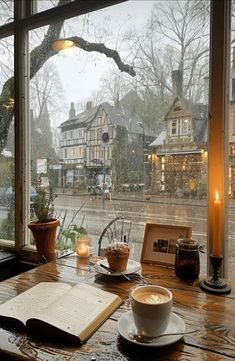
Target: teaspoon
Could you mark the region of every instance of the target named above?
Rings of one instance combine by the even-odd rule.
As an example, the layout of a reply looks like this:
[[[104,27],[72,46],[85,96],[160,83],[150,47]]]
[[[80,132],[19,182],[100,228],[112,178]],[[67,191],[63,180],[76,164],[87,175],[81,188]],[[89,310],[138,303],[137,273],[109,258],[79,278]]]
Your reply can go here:
[[[129,334],[130,339],[131,339],[138,342],[147,343],[151,343],[155,340],[162,337],[166,336],[170,336],[183,335],[181,336],[188,334],[194,333],[199,330],[198,329],[194,329],[194,330],[182,332],[172,333],[168,333],[155,336],[154,337],[150,336],[143,335],[137,334]]]

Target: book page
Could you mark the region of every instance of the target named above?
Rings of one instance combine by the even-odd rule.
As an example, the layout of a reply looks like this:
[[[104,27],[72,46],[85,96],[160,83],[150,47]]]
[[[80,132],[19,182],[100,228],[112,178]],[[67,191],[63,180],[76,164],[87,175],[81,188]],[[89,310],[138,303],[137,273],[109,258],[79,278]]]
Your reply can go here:
[[[42,282],[37,285],[18,295],[0,306],[0,316],[3,316],[13,318],[20,320],[24,324],[26,324],[26,320],[34,316],[34,314],[53,303],[66,292],[72,288],[70,285],[64,283],[56,282]]]
[[[70,334],[77,336],[82,341],[88,337],[102,323],[122,302],[121,298],[109,292],[104,291],[92,286],[85,284],[78,284],[57,300],[53,305],[43,309],[41,313],[35,316],[36,319],[47,323]]]

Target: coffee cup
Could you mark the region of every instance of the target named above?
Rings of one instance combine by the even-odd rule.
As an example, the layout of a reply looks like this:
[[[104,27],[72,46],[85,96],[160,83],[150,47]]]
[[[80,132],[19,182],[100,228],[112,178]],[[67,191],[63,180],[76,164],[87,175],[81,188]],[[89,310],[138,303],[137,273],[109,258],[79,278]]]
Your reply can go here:
[[[130,299],[134,322],[138,333],[141,335],[156,336],[164,332],[168,325],[172,308],[173,298],[172,293],[166,288],[160,286],[152,285],[147,285],[143,286],[138,286],[131,292]]]

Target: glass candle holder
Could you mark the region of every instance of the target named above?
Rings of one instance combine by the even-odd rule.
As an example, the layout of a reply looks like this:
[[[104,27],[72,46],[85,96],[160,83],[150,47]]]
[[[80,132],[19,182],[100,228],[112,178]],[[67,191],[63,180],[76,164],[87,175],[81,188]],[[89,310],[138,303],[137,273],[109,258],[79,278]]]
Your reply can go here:
[[[80,259],[81,258],[86,258],[90,257],[91,253],[90,248],[91,250],[91,238],[86,236],[82,236],[84,237],[79,237],[76,242],[76,252]]]

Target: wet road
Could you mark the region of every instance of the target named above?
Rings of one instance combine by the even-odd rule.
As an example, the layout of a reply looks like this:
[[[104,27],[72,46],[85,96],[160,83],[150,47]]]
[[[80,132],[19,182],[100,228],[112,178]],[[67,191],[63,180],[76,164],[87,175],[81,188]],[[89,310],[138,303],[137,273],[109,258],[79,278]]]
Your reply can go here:
[[[154,200],[150,201],[134,200],[129,198],[123,199],[103,200],[98,198],[93,201],[89,196],[83,195],[79,196],[73,195],[67,195],[59,194],[55,204],[57,211],[62,208],[68,210],[71,214],[82,206],[77,218],[81,218],[84,213],[85,215],[85,223],[94,230],[97,228],[99,232],[112,218],[122,215],[131,220],[136,227],[137,225],[139,230],[145,227],[146,222],[191,226],[193,230],[193,236],[200,237],[200,242],[205,241],[206,233],[206,223],[207,213],[205,201],[193,204],[181,203],[177,204]]]
[[[87,228],[93,239],[97,240],[105,226],[114,218],[118,216],[123,216],[132,222],[131,235],[131,241],[134,246],[132,252],[132,256],[137,260],[140,256],[146,223],[154,223],[190,226],[193,230],[193,237],[201,243],[206,243],[206,209],[205,205],[195,205],[193,208],[192,205],[182,204],[175,205],[173,204],[167,204],[160,202],[154,202],[126,199],[113,199],[112,201],[99,199],[91,200],[89,196],[59,195],[55,202],[56,209],[59,214],[60,209],[67,210],[67,222],[72,218],[77,209],[81,208],[74,221],[79,226],[84,216],[84,224]]]
[[[58,193],[58,197],[56,198],[55,207],[58,213],[62,210],[67,212],[67,220],[69,221],[77,210],[82,207],[74,220],[77,225],[80,225],[84,216],[84,224],[87,228],[89,233],[92,237],[94,245],[96,246],[100,235],[105,226],[114,218],[118,216],[124,216],[126,220],[131,220],[132,224],[130,241],[131,245],[131,258],[139,260],[141,252],[144,235],[145,225],[147,222],[174,225],[179,225],[190,226],[192,229],[192,237],[206,246],[207,238],[207,215],[206,200],[185,200],[165,199],[151,196],[150,200],[145,201],[145,196],[141,194],[122,193],[114,197],[110,200],[99,199],[98,197],[92,200],[89,194],[83,194],[75,195]],[[229,227],[230,231],[229,246],[230,263],[235,261],[235,207],[231,204],[229,212]],[[201,272],[206,271],[206,254],[201,256]],[[232,274],[235,276],[235,269],[231,269]]]

